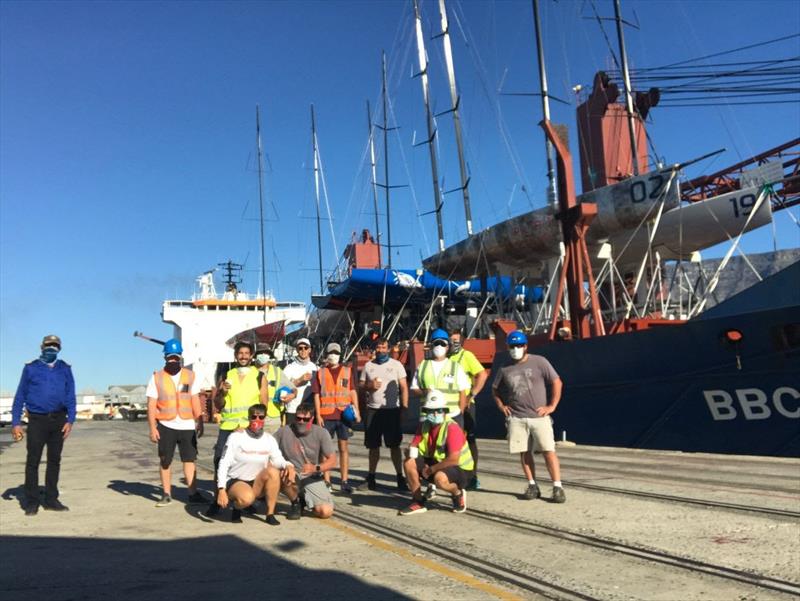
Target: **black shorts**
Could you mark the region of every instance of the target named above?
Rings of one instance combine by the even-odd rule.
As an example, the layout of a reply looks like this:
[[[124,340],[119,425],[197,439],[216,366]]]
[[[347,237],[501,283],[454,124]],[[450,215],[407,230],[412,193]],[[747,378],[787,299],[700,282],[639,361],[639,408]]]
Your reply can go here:
[[[157,430],[159,434],[158,449],[158,454],[163,468],[168,468],[171,464],[174,456],[175,446],[178,445],[180,456],[182,462],[194,462],[197,457],[197,439],[195,430],[178,430],[166,427],[159,422],[157,425]]]
[[[466,437],[469,442],[475,442],[476,438],[476,404],[471,402],[463,414],[463,427]]]
[[[341,420],[330,420],[324,419],[324,426],[333,440],[335,433],[339,440],[346,441],[350,438],[351,434],[350,428],[345,425]]]
[[[402,443],[401,408],[385,409],[379,409],[367,408],[367,412],[365,426],[365,437],[364,441],[365,447],[369,449],[380,448],[382,438],[386,447],[391,448],[397,447]]]
[[[457,466],[452,466],[439,471],[444,473],[448,478],[449,482],[454,483],[463,491],[468,483],[472,478],[474,473],[473,471],[466,471]],[[416,466],[419,474],[421,475],[424,465],[432,465],[436,463],[433,459],[428,459],[421,457],[417,457],[416,462]]]
[[[254,480],[243,480],[235,478],[230,478],[227,483],[226,490],[230,490],[231,486],[239,482],[243,482],[251,487],[253,486],[254,482]]]

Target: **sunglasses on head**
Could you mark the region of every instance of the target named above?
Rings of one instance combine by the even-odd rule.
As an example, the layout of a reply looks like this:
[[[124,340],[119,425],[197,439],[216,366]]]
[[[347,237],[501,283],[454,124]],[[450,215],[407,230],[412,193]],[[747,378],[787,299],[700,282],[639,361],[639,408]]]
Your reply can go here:
[[[296,416],[295,419],[298,422],[310,422],[313,418],[310,416],[304,417],[300,417]]]
[[[257,415],[253,415],[249,416],[249,420],[252,421],[264,421],[265,419],[265,415],[261,415],[255,414]]]
[[[446,341],[442,341],[438,340],[433,342],[433,346],[438,346],[447,347],[448,345],[448,343]]]

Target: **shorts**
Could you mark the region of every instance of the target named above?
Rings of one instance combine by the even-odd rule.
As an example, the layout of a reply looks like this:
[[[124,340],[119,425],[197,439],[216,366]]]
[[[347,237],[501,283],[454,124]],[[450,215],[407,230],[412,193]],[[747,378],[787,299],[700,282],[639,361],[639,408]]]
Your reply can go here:
[[[178,446],[181,460],[183,462],[194,462],[197,457],[197,439],[195,430],[178,430],[167,427],[158,422],[157,429],[159,435],[158,448],[158,455],[161,461],[161,466],[165,469],[171,465],[174,455],[176,445]]]
[[[402,443],[401,408],[385,409],[379,409],[367,408],[367,412],[365,426],[365,436],[364,443],[366,448],[371,449],[381,448],[381,437],[386,447],[391,448],[397,447]]]
[[[232,478],[228,480],[226,487],[226,491],[230,490],[231,486],[239,482],[242,482],[252,487],[254,483],[254,480],[243,480],[235,478]]]
[[[512,416],[507,419],[507,438],[509,445],[509,453],[519,453],[537,450],[543,452],[551,452],[556,450],[551,416],[531,418],[520,418]]]
[[[350,429],[340,420],[330,420],[324,419],[324,427],[333,439],[335,433],[339,440],[345,441],[349,439],[351,435]]]
[[[468,441],[474,443],[476,440],[476,408],[475,403],[470,403],[465,412],[463,412],[463,429]]]
[[[299,492],[304,500],[305,506],[308,510],[313,510],[315,506],[324,505],[334,506],[334,501],[331,492],[327,487],[323,479],[312,476],[300,481],[299,488]]]
[[[473,477],[474,471],[467,471],[457,466],[451,466],[441,471],[447,476],[449,482],[454,483],[463,491],[468,483]],[[421,457],[416,457],[416,466],[419,474],[421,475],[423,467],[426,465],[432,465],[436,463],[433,459],[428,459]]]

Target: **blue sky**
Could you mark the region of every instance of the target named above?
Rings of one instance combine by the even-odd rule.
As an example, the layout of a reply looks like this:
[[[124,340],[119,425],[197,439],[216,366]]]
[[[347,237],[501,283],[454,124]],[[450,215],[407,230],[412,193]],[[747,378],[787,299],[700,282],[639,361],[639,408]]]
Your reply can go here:
[[[190,296],[196,276],[228,258],[247,264],[245,287],[253,292],[258,286],[257,176],[255,170],[255,105],[260,103],[267,164],[265,191],[274,221],[268,222],[268,287],[281,299],[307,301],[317,285],[309,109],[315,103],[321,152],[333,218],[326,226],[323,245],[327,270],[336,264],[331,226],[339,254],[353,231],[373,225],[371,190],[363,159],[367,137],[365,101],[379,104],[381,50],[388,52],[390,93],[396,130],[390,141],[391,183],[411,185],[394,193],[392,228],[396,250],[393,265],[414,267],[436,247],[434,217],[417,217],[433,205],[427,150],[411,144],[426,138],[419,80],[410,77],[416,71],[409,2],[0,2],[0,390],[14,391],[23,362],[36,356],[42,335],[57,332],[64,340],[63,357],[74,364],[78,389],[104,390],[111,383],[141,383],[162,360],[157,346],[131,337],[137,328],[159,338],[171,334],[158,315],[163,299]],[[476,227],[543,205],[546,184],[538,99],[497,95],[497,91],[532,92],[538,87],[530,1],[449,2],[457,76],[461,90]],[[653,67],[794,33],[800,29],[800,4],[794,2],[628,1],[622,11],[641,26],[626,33],[631,66]],[[763,107],[655,108],[649,130],[659,154],[676,163],[726,146],[726,155],[701,164],[690,175],[719,168],[794,137],[800,130],[800,104]],[[594,71],[611,66],[609,53],[587,3],[542,1],[551,94],[571,101],[574,84],[590,85]],[[439,149],[445,190],[457,187],[458,175],[450,118],[441,116]],[[434,111],[449,108],[440,42],[428,40]],[[446,242],[464,237],[463,207],[456,196],[447,197],[444,213]],[[730,60],[799,55],[796,39],[732,56]],[[784,214],[777,219],[778,247],[798,246],[798,230]],[[424,0],[422,8],[428,35],[439,32],[438,5]],[[771,249],[773,232],[765,230],[746,242],[748,251]],[[574,141],[574,106],[554,108],[553,120],[569,124]],[[605,17],[614,14],[611,2],[596,2]]]

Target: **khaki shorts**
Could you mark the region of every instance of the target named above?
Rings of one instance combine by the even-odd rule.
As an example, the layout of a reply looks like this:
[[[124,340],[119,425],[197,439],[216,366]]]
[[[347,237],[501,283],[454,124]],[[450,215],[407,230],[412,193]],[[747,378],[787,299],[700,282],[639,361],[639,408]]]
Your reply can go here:
[[[518,418],[513,416],[507,419],[507,438],[509,445],[509,453],[521,453],[527,451],[535,451],[548,452],[556,450],[551,416],[532,418]]]
[[[300,489],[305,501],[305,505],[308,510],[313,510],[315,506],[324,505],[334,506],[334,501],[332,496],[323,479],[312,476],[304,479],[300,484]]]

